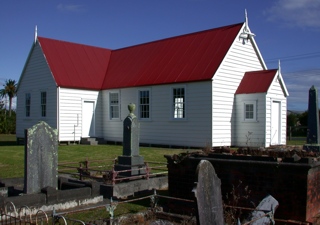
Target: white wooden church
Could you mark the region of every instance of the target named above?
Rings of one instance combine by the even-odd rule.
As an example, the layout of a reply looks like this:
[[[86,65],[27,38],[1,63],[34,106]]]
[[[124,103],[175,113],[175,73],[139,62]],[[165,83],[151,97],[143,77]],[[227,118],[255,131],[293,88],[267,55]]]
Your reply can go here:
[[[245,19],[246,22],[211,29],[114,50],[36,36],[18,83],[17,102],[17,138],[24,138],[24,129],[29,128],[39,121],[44,121],[54,128],[58,129],[60,142],[78,142],[84,137],[98,137],[110,142],[121,142],[123,137],[123,120],[129,113],[127,107],[128,103],[136,103],[135,113],[140,122],[140,143],[155,145],[193,147],[216,146],[258,146],[265,147],[286,143],[286,113],[288,92],[282,78],[280,69],[268,69]]]

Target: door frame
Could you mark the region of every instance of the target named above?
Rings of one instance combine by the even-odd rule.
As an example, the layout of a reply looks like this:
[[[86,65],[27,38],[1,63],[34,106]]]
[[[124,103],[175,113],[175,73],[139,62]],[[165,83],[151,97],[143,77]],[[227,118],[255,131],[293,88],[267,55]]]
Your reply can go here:
[[[272,99],[271,100],[271,110],[270,127],[270,145],[277,145],[281,144],[282,132],[282,127],[281,125],[282,121],[281,112],[282,102],[280,100]],[[275,115],[274,114],[274,103],[277,103],[279,107],[278,110],[277,114],[278,116],[278,134],[277,143],[273,142],[274,137],[273,132],[273,119]]]
[[[81,129],[81,136],[83,137],[91,137],[95,136],[95,113],[96,105],[96,101],[91,99],[83,99],[82,102],[82,115],[81,122],[82,120]],[[93,103],[93,112],[91,122],[92,120],[91,126],[93,126],[91,131],[90,126],[89,130],[88,135],[86,135],[84,136],[84,123],[85,117],[84,119],[85,103],[88,102]]]

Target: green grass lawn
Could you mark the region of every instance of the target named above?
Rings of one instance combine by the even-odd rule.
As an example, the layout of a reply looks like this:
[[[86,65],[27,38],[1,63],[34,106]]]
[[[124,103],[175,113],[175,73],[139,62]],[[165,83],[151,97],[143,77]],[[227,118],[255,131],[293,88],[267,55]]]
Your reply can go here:
[[[99,145],[95,146],[83,145],[60,145],[58,148],[58,163],[71,162],[77,163],[88,159],[89,161],[98,160],[105,160],[114,159],[118,157],[116,156],[122,155],[122,146],[118,145]],[[0,135],[0,178],[19,177],[23,177],[24,171],[24,145],[16,145],[16,139],[15,135]],[[186,150],[180,149],[154,148],[152,147],[140,147],[140,153],[146,162],[150,161],[159,162],[167,162],[163,155],[169,155],[178,154],[182,152],[186,152]]]
[[[122,146],[116,145],[100,145],[96,146],[80,145],[60,145],[58,148],[58,159],[59,163],[74,162],[78,167],[78,162],[88,159],[89,161],[115,159],[118,155],[122,155]],[[24,169],[24,145],[16,145],[16,139],[15,135],[0,135],[0,178],[23,177]],[[178,154],[183,152],[187,152],[187,150],[179,149],[155,148],[147,147],[140,147],[140,154],[144,157],[145,161],[161,162],[166,163],[165,155],[169,155]],[[96,219],[109,218],[109,215],[105,208],[100,208],[94,209],[88,211],[65,215],[66,217],[83,220],[84,221],[91,221]],[[127,203],[118,205],[114,215],[117,216],[129,213],[135,213],[141,211],[146,210],[149,205],[149,201],[146,200],[141,202]],[[305,144],[305,141],[288,141],[287,145],[301,145]]]

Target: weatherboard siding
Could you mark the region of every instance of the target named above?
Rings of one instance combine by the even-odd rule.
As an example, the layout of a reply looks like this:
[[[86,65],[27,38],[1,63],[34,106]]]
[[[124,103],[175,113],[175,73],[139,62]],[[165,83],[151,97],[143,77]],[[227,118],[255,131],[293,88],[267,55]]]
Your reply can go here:
[[[251,94],[236,94],[236,102],[235,106],[236,110],[235,119],[235,145],[238,146],[262,147],[266,147],[267,145],[265,138],[266,126],[266,93],[255,93]],[[256,121],[245,121],[245,102],[249,102],[256,102]]]
[[[40,46],[36,44],[30,53],[29,58],[25,66],[20,79],[19,84],[17,96],[17,107],[16,111],[17,115],[16,128],[16,134],[17,138],[24,138],[24,130],[31,127],[40,121],[44,121],[52,127],[56,129],[57,127],[57,91],[56,86],[45,58],[42,53]],[[46,117],[41,117],[41,94],[44,90],[47,94],[46,95],[47,100],[46,109]],[[25,104],[25,93],[31,93],[30,117],[26,117]]]
[[[242,41],[236,38],[225,58],[213,78],[212,85],[212,146],[224,146],[222,145],[230,146],[235,144],[235,132],[234,125],[235,119],[234,94],[236,91],[245,72],[259,70],[263,69],[255,50],[250,41],[247,43],[243,44]]]
[[[267,110],[266,121],[267,124],[270,124],[268,127],[267,125],[266,137],[269,144],[271,144],[271,136],[272,136],[271,131],[271,116],[272,110],[271,108],[273,100],[274,101],[280,102],[280,108],[281,106],[280,113],[281,111],[280,125],[281,129],[280,144],[286,144],[286,129],[287,129],[286,125],[287,99],[278,79],[276,79],[272,82],[271,86],[268,91],[266,105],[267,109],[271,109]]]
[[[122,141],[123,133],[123,121],[128,114],[127,105],[132,102],[136,104],[135,114],[139,116],[138,94],[140,90],[149,89],[151,98],[150,111],[150,119],[139,119],[140,125],[140,143],[174,146],[199,147],[205,147],[211,140],[211,81],[202,82],[162,85],[122,89],[118,90],[107,90],[103,91],[104,116],[104,138],[109,141]],[[172,87],[184,87],[186,92],[186,119],[173,119],[172,114]],[[121,100],[121,118],[117,120],[111,120],[109,110],[109,93],[119,91]]]
[[[102,135],[101,112],[102,112],[101,105],[101,100],[99,97],[99,91],[86,90],[65,88],[60,88],[59,93],[59,141],[73,141],[71,140],[79,141],[82,136],[83,136],[82,132],[83,120],[82,122],[83,105],[84,101],[90,101],[94,102],[95,124],[95,137],[101,137]]]

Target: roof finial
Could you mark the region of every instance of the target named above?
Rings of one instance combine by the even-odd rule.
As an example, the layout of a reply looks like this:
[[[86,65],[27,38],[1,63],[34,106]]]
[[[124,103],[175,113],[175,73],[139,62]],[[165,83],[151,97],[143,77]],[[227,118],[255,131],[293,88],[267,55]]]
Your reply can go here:
[[[280,74],[281,72],[281,63],[279,58],[278,65],[278,70]]]
[[[245,28],[247,32],[248,30],[248,20],[247,11],[245,8]]]
[[[243,31],[240,35],[239,38],[242,39],[244,45],[251,37],[255,36],[255,34],[250,32],[248,24],[248,20],[247,11],[245,8],[245,21]]]
[[[34,39],[34,43],[36,43],[37,39],[37,24],[35,27]]]

